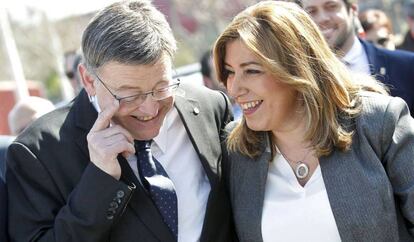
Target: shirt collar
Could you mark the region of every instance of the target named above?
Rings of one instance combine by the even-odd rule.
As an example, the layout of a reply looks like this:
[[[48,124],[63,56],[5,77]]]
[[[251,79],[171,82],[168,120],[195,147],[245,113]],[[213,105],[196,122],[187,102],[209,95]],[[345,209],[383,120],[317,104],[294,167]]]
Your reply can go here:
[[[165,151],[166,153],[167,147],[168,131],[174,121],[174,117],[179,114],[177,112],[177,111],[174,106],[173,108],[171,108],[167,114],[161,127],[158,135],[154,138],[153,139],[153,145],[156,145],[164,155]]]
[[[364,48],[363,47],[361,43],[357,37],[355,37],[354,42],[351,48],[342,59],[342,61],[348,65],[352,65],[351,66],[357,62],[359,58],[365,54]]]

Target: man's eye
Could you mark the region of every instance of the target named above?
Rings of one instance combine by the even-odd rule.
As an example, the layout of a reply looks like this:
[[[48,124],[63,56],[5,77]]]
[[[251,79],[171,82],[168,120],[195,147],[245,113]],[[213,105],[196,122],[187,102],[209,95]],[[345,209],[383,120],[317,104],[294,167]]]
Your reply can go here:
[[[154,91],[157,92],[165,92],[169,90],[169,89],[168,85],[167,87],[160,88]]]
[[[333,11],[337,10],[339,5],[337,4],[329,4],[326,6],[327,10],[332,11]]]
[[[305,11],[310,15],[313,16],[318,12],[314,9],[309,9]]]
[[[121,100],[125,101],[123,102],[129,103],[133,102],[139,98],[143,97],[142,96],[140,93],[139,95],[128,97],[125,98]]]

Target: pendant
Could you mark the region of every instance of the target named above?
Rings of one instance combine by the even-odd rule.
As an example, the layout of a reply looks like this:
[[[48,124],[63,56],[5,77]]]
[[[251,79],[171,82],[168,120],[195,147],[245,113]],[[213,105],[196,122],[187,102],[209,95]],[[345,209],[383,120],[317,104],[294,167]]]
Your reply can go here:
[[[299,179],[304,179],[308,176],[309,172],[309,166],[306,164],[300,161],[299,160],[295,169],[295,176]]]

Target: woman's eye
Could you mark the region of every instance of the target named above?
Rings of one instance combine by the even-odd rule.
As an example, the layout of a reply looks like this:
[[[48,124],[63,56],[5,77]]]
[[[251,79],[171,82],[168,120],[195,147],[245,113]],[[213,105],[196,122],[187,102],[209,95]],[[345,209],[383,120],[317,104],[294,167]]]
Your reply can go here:
[[[234,71],[233,71],[226,69],[225,72],[226,76],[233,74],[234,74]]]
[[[245,71],[247,75],[248,74],[258,74],[263,73],[259,70],[249,69]]]

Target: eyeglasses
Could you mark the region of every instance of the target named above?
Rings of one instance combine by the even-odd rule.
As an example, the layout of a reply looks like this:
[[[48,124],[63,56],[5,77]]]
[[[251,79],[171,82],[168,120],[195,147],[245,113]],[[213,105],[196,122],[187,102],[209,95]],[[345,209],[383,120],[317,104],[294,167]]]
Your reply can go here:
[[[97,74],[95,74],[96,78],[115,99],[118,100],[119,104],[125,107],[139,106],[140,105],[146,100],[149,95],[155,100],[158,101],[163,100],[170,97],[174,95],[175,92],[178,88],[180,84],[180,79],[179,79],[174,83],[170,85],[150,91],[145,93],[141,93],[129,96],[124,97],[120,97],[114,94],[106,85],[100,78]]]

